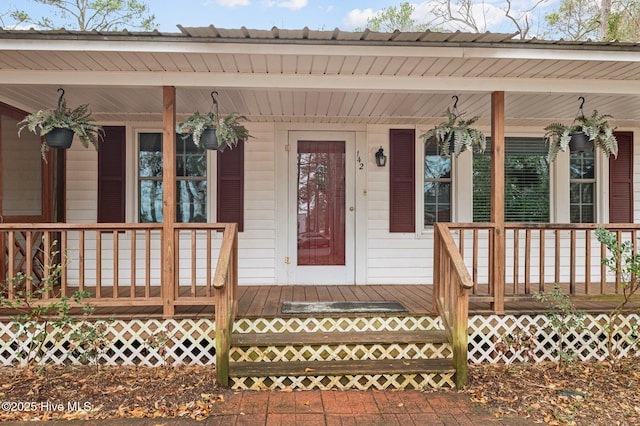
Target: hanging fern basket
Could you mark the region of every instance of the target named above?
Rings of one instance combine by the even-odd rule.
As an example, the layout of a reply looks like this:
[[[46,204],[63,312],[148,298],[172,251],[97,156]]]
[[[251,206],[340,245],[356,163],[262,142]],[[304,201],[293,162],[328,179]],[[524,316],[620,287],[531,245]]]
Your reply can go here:
[[[449,141],[449,154],[451,154],[455,152],[455,141],[453,136],[452,136]],[[449,134],[445,137],[449,138]]]
[[[594,144],[584,132],[581,131],[572,133],[571,138],[569,144],[570,151],[575,153],[580,152],[592,152],[594,148]]]
[[[203,131],[201,138],[201,143],[206,149],[211,150],[218,150],[218,142],[215,128],[208,128]]]
[[[71,146],[73,139],[74,134],[73,130],[66,128],[56,128],[45,134],[45,140],[47,144],[50,148],[56,148],[67,149]]]

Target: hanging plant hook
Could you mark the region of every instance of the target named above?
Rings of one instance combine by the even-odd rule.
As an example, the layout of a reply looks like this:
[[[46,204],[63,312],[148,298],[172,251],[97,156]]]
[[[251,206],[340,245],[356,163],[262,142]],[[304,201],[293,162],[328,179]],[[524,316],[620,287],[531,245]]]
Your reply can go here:
[[[212,99],[213,106],[215,110],[215,115],[216,120],[219,116],[219,113],[217,97],[219,94],[217,91],[213,90],[210,95]]]
[[[454,99],[453,110],[453,111],[455,115],[458,115],[457,105],[459,100],[459,98],[457,95],[453,95],[452,98],[453,101]]]
[[[58,109],[61,109],[62,105],[64,101],[65,90],[63,88],[59,88],[57,91],[58,93],[62,92],[61,93],[58,100]]]
[[[574,122],[576,121],[578,117],[583,116],[584,116],[584,113],[583,106],[585,102],[585,97],[581,96],[578,98],[580,102],[581,100],[578,112],[576,116],[576,118],[574,118]]]

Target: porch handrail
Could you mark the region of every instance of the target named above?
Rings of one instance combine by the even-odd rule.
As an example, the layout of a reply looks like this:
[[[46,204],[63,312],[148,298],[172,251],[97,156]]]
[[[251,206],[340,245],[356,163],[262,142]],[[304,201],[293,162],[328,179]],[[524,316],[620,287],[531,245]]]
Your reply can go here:
[[[213,280],[213,285],[215,293],[216,353],[216,368],[217,382],[222,386],[229,386],[229,355],[231,343],[231,336],[233,325],[237,312],[238,281],[237,276],[238,228],[236,223],[225,224],[223,239]]]
[[[595,230],[602,227],[614,233],[618,241],[632,241],[634,253],[638,252],[640,244],[640,224],[619,223],[597,224],[553,223],[524,223],[506,222],[502,236],[506,249],[501,257],[496,257],[492,248],[496,243],[496,223],[448,223],[447,226],[472,276],[474,286],[469,296],[479,303],[489,302],[496,312],[504,311],[504,305],[499,306],[498,302],[530,302],[534,293],[548,291],[551,286],[557,284],[573,299],[585,301],[607,301],[622,300],[621,275],[609,272],[601,260],[607,256],[606,246],[597,240]],[[497,274],[504,274],[504,286],[496,286]]]
[[[452,237],[448,226],[444,223],[436,223],[434,235],[434,301],[435,309],[442,318],[443,324],[452,348],[454,366],[456,370],[456,386],[460,389],[466,385],[468,369],[468,331],[469,289],[473,288],[473,283],[461,254]]]
[[[32,277],[19,284],[28,292],[37,289],[41,291],[33,304],[47,304],[70,296],[76,291],[87,291],[84,301],[96,307],[165,306],[168,299],[171,306],[215,305],[214,282],[216,263],[223,241],[214,235],[220,233],[223,237],[227,223],[178,223],[173,225],[174,266],[181,273],[161,292],[163,277],[158,265],[163,225],[158,223],[4,223],[0,227],[0,247],[4,247],[4,251],[0,251],[0,277],[13,277],[19,273],[26,277]],[[51,265],[60,265],[60,276],[50,290],[43,291],[39,282],[49,276]],[[19,288],[14,285],[14,280],[7,280],[5,291],[9,299],[14,298]],[[165,318],[175,314],[163,311]],[[217,281],[222,283],[226,279],[224,275]],[[226,264],[224,274],[228,273]]]

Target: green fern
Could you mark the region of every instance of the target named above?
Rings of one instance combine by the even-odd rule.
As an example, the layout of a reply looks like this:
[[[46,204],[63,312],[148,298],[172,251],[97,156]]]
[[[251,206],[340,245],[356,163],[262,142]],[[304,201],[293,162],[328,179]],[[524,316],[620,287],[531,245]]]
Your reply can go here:
[[[590,116],[580,115],[574,120],[579,123],[571,126],[567,126],[561,123],[553,123],[544,128],[545,132],[544,139],[548,147],[548,161],[553,162],[560,151],[565,152],[571,139],[572,134],[578,132],[584,132],[597,148],[598,147],[604,151],[607,156],[614,155],[617,159],[618,151],[618,145],[614,133],[615,128],[612,128],[608,120],[613,116],[606,114],[599,114],[595,109]]]
[[[24,128],[33,133],[40,136],[44,136],[48,133],[57,128],[66,128],[72,130],[77,136],[82,145],[87,149],[90,143],[97,151],[99,142],[104,138],[104,130],[102,126],[95,124],[87,104],[83,104],[74,109],[67,108],[65,99],[61,98],[58,105],[55,109],[40,110],[28,115],[21,121],[17,124],[19,137]],[[44,142],[41,146],[41,154],[43,159],[46,160],[46,154],[49,148]]]
[[[222,151],[228,147],[232,148],[236,146],[239,140],[246,140],[251,137],[247,129],[240,124],[239,120],[246,120],[248,119],[244,116],[234,112],[224,117],[216,118],[213,112],[202,114],[196,112],[191,116],[177,125],[177,132],[182,133],[184,139],[190,135],[197,146],[201,146],[201,138],[204,131],[208,128],[215,128],[218,145],[218,150]]]
[[[594,110],[590,116],[581,115],[575,119],[582,124],[574,127],[578,128],[585,133],[594,144],[596,146],[600,148],[608,155],[614,155],[617,159],[618,149],[618,144],[614,134],[613,133],[616,128],[612,128],[608,120],[608,119],[613,117],[608,114],[599,114],[597,110]]]
[[[440,123],[420,136],[425,143],[434,139],[439,146],[441,155],[445,156],[449,156],[451,143],[453,142],[453,154],[457,157],[462,152],[468,150],[472,150],[476,152],[484,152],[486,148],[486,136],[479,130],[469,127],[479,119],[479,116],[475,116],[467,120],[463,120],[460,114],[453,113],[448,107],[445,113],[446,120]]]

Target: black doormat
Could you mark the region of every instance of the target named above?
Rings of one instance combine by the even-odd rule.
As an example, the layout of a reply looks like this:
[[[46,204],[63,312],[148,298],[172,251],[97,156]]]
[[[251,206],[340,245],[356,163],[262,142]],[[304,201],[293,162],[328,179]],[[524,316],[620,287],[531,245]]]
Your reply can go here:
[[[347,301],[325,302],[289,302],[283,302],[282,309],[282,314],[307,314],[348,313],[403,313],[408,311],[403,305],[396,301]]]

